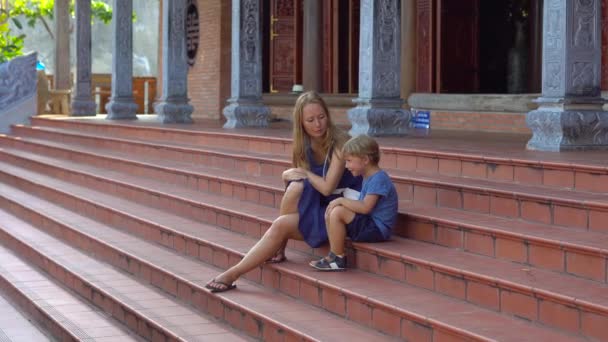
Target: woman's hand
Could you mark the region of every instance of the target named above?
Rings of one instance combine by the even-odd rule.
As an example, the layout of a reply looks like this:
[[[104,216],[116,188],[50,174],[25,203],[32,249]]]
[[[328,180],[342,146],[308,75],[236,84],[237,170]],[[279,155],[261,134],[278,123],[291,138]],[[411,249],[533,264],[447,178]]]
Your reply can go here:
[[[304,179],[308,178],[307,177],[307,171],[301,168],[290,168],[282,173],[282,180],[286,182]]]

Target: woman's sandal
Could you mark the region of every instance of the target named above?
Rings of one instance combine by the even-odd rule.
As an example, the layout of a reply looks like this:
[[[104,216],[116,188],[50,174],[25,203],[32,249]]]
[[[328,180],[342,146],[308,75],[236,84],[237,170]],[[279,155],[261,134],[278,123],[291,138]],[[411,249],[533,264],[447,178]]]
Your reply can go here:
[[[280,250],[276,252],[273,256],[265,261],[266,264],[275,264],[285,262],[287,259],[285,254],[285,250],[286,249],[282,248]]]
[[[267,264],[276,264],[285,262],[287,260],[285,256],[279,256],[281,257],[274,256],[264,262]]]
[[[235,289],[237,287],[236,284],[232,283],[233,284],[229,284],[213,279],[204,286],[208,289],[213,293],[225,292],[227,291]],[[212,285],[217,285],[215,286]]]

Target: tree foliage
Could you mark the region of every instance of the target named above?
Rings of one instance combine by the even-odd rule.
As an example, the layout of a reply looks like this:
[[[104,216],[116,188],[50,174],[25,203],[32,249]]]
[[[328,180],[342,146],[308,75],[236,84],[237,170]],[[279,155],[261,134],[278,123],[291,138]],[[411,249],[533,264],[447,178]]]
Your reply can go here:
[[[35,27],[38,22],[42,24],[52,40],[54,38],[54,34],[48,22],[49,19],[53,19],[54,11],[54,0],[9,0],[6,8],[0,9],[0,63],[4,62],[22,54],[23,42],[25,38],[24,34],[15,35],[11,31],[9,23],[12,22],[17,29],[21,30],[23,27],[22,19],[29,27]],[[91,14],[92,20],[96,19],[106,24],[110,22],[112,17],[112,10],[110,6],[103,1],[93,0],[91,3]],[[70,0],[70,14],[74,17],[74,0]],[[70,26],[70,32],[74,28]]]

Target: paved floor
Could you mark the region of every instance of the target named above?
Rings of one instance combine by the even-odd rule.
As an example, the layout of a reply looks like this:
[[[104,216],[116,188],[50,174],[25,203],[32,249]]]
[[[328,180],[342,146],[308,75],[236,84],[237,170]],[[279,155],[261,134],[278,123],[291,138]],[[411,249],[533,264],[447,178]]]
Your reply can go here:
[[[25,317],[0,295],[0,341],[22,341],[26,342],[47,341],[52,340],[38,330],[36,326]]]

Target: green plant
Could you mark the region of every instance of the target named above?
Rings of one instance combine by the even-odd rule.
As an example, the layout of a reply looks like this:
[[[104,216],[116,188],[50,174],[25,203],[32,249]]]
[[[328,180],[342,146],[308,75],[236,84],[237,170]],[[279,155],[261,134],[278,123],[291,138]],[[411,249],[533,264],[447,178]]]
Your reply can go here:
[[[10,28],[9,23],[10,14],[5,9],[0,9],[0,63],[6,62],[14,57],[22,55],[22,50],[23,48],[25,35],[22,34],[17,36],[12,35]]]
[[[21,30],[23,26],[22,20],[25,20],[26,24],[31,27],[35,27],[38,22],[42,24],[51,39],[55,39],[53,31],[50,26],[48,20],[53,19],[54,13],[54,4],[55,0],[8,0],[5,4],[6,8],[0,9],[0,63],[7,61],[17,56],[22,55],[23,43],[25,36],[24,34],[14,35],[11,31],[9,23],[12,22],[17,29]],[[103,1],[93,0],[91,3],[91,21],[96,19],[107,25],[112,19],[112,8]],[[74,17],[74,0],[70,0],[70,14]],[[135,13],[132,20],[136,19]],[[70,32],[74,28],[70,27]]]

